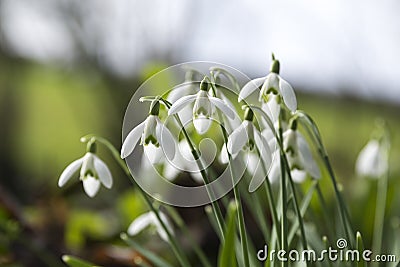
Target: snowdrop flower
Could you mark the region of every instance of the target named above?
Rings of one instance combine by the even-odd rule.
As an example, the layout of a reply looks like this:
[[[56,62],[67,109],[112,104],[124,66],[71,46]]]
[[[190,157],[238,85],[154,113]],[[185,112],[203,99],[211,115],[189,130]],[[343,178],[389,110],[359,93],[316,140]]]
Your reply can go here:
[[[195,94],[197,90],[198,83],[194,81],[194,71],[188,71],[185,76],[185,80],[183,84],[181,84],[169,92],[167,99],[170,103],[174,103],[181,98],[185,96]],[[192,109],[189,104],[182,109],[182,110],[178,112],[181,122],[185,125],[190,121],[193,115],[192,114]]]
[[[82,181],[84,190],[89,197],[94,197],[97,193],[100,187],[100,184],[103,184],[106,188],[111,189],[113,182],[111,174],[106,164],[99,158],[95,154],[96,147],[94,142],[88,142],[88,152],[81,158],[74,161],[68,165],[61,175],[58,182],[58,186],[61,187],[65,185],[72,177],[75,172],[80,168],[80,180]]]
[[[171,133],[160,120],[158,116],[159,114],[159,104],[158,100],[154,100],[151,105],[149,115],[145,120],[134,128],[127,136],[122,146],[121,153],[121,158],[125,158],[131,154],[141,138],[141,144],[144,148],[144,152],[152,164],[159,163],[164,152],[168,159],[173,159],[175,154],[175,144],[174,139]]]
[[[134,220],[130,225],[127,231],[128,234],[132,236],[136,235],[148,227],[153,226],[158,234],[164,241],[169,242],[168,234],[167,233],[164,229],[154,213],[155,212],[148,212],[146,213],[141,215]],[[168,220],[165,214],[159,211],[159,215],[164,224],[170,233],[173,234],[173,230],[171,225]]]
[[[241,150],[244,150],[250,152],[258,150],[260,154],[260,158],[257,157],[257,165],[254,165],[254,157],[248,156],[246,157],[245,161],[250,168],[248,169],[255,174],[261,172],[256,169],[262,167],[259,160],[263,160],[265,168],[268,169],[272,161],[270,148],[267,142],[261,135],[257,128],[254,126],[253,121],[254,115],[251,109],[247,107],[245,113],[244,120],[240,126],[232,132],[228,138],[227,147],[228,151],[234,159],[238,155]],[[254,175],[250,183],[249,187],[249,191],[252,192],[256,190],[260,186],[264,180],[265,175]]]
[[[388,168],[388,160],[387,151],[381,141],[375,139],[371,139],[367,144],[360,152],[357,159],[356,164],[356,173],[361,176],[375,178],[379,178],[387,172]]]
[[[234,119],[235,117],[235,113],[225,102],[218,98],[211,96],[208,92],[209,88],[209,84],[205,79],[201,82],[199,91],[197,94],[185,96],[181,98],[174,103],[169,110],[168,114],[171,115],[175,114],[194,101],[193,114],[193,123],[195,128],[199,134],[203,134],[208,131],[211,124],[210,118],[212,114],[215,109],[215,107],[219,109],[229,118]]]
[[[293,89],[290,84],[280,77],[279,72],[279,61],[274,59],[274,56],[271,65],[270,72],[267,76],[259,78],[254,79],[249,82],[244,86],[239,94],[238,100],[239,102],[247,98],[251,94],[255,91],[261,86],[261,89],[259,95],[259,101],[263,102],[264,107],[267,112],[272,116],[272,120],[278,117],[282,98],[284,103],[288,108],[288,109],[294,112],[297,108],[297,102],[295,94]]]
[[[301,133],[297,131],[297,121],[293,120],[291,123],[290,128],[283,133],[283,145],[288,161],[293,181],[299,183],[304,181],[308,172],[312,177],[316,179],[320,178],[321,174],[318,166],[312,155],[310,148],[307,142]],[[271,180],[274,181],[278,180],[281,174],[280,161],[279,156],[279,152],[277,149],[274,156],[278,159],[274,161],[274,162],[270,172]]]

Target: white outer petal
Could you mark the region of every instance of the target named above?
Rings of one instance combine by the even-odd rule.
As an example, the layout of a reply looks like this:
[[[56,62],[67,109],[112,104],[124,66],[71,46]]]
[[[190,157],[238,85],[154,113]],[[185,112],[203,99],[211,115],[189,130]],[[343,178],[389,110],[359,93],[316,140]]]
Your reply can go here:
[[[192,102],[196,100],[197,96],[197,94],[193,94],[195,95],[191,95],[185,96],[176,101],[171,107],[168,112],[168,115],[172,115],[178,112],[184,108],[186,106]]]
[[[283,98],[284,102],[289,109],[293,112],[297,110],[297,101],[295,93],[293,89],[290,84],[280,77],[279,80],[279,82],[280,92]]]
[[[206,133],[210,127],[211,125],[211,120],[208,118],[202,115],[200,115],[192,121],[196,130],[201,135]]]
[[[167,158],[167,159],[172,160],[175,156],[175,148],[176,144],[172,134],[166,126],[157,118],[157,122],[156,131],[157,139],[161,146]]]
[[[185,96],[191,94],[195,94],[196,92],[195,93],[196,84],[192,82],[185,82],[182,84],[178,85],[171,90],[168,95],[167,100],[168,101],[172,103],[176,102],[176,101]]]
[[[132,153],[132,152],[136,146],[137,143],[141,137],[143,133],[147,119],[141,123],[134,128],[128,135],[124,141],[121,150],[121,158],[125,158]]]
[[[379,178],[380,174],[381,176],[385,170],[381,166],[380,161],[385,159],[380,159],[381,155],[379,142],[376,140],[370,140],[367,144],[360,152],[356,162],[356,170],[357,174],[363,176],[367,176],[375,178]]]
[[[128,228],[127,233],[132,236],[136,235],[139,233],[149,225],[154,223],[155,216],[152,212],[148,212],[141,215],[134,220],[132,222]]]
[[[231,155],[237,154],[244,146],[248,140],[249,136],[248,137],[246,130],[248,122],[249,123],[246,119],[238,128],[234,130],[228,138],[228,141],[227,146],[228,150]]]
[[[69,181],[74,173],[81,167],[83,161],[83,157],[81,158],[76,160],[69,164],[65,169],[60,176],[58,183],[58,186],[61,187],[65,185],[67,181]]]
[[[145,154],[150,163],[150,164],[154,165],[159,163],[161,162],[163,153],[161,147],[157,147],[150,143],[151,144],[145,145],[143,145],[144,154]]]
[[[153,213],[152,212],[153,217],[153,221],[156,228],[157,232],[161,238],[162,239],[167,242],[169,242],[168,234],[167,233],[164,229],[161,224],[157,219],[155,214]],[[174,233],[172,226],[169,222],[165,214],[161,212],[159,212],[159,214],[160,218],[165,225],[169,232],[172,234]]]
[[[262,170],[262,166],[261,164],[265,164],[264,165],[267,170],[268,171],[271,165],[272,159],[272,154],[270,150],[269,146],[267,142],[261,135],[258,130],[254,129],[255,134],[254,135],[257,148],[261,151],[260,152],[261,157],[259,160],[257,156],[257,167],[255,168],[261,168],[260,170]],[[265,177],[265,175],[263,171],[257,173],[255,169],[255,174],[250,182],[249,187],[248,189],[250,193],[255,191],[256,190],[261,186],[264,181]],[[260,161],[262,160],[263,162]]]
[[[239,102],[245,99],[246,98],[261,86],[265,81],[266,77],[259,77],[261,78],[257,78],[250,81],[243,87],[239,94],[238,101]]]
[[[223,101],[222,100],[215,97],[209,96],[209,98],[210,102],[223,112],[228,118],[233,119],[236,117],[235,111],[230,108],[232,107],[230,107]]]
[[[254,132],[255,142],[260,152],[261,156],[265,164],[265,167],[268,169],[270,167],[272,160],[272,153],[267,141],[265,140],[267,139],[263,138],[258,130],[254,129]]]
[[[180,170],[173,165],[167,161],[164,164],[163,175],[168,181],[172,181],[176,179],[180,172]]]
[[[306,180],[307,173],[304,171],[295,169],[291,171],[291,175],[292,179],[295,183],[300,183],[304,182],[305,178]]]
[[[281,174],[280,159],[279,150],[275,151],[272,157],[273,159],[273,163],[272,161],[271,167],[268,174],[270,182],[273,183],[279,181]]]
[[[319,179],[321,176],[320,170],[313,156],[309,146],[303,135],[299,132],[297,130],[297,141],[298,147],[305,170],[314,178]]]
[[[97,173],[101,182],[105,187],[110,189],[112,187],[113,183],[113,181],[111,173],[109,169],[105,163],[98,157],[96,155],[92,155],[94,156],[94,166]]]
[[[250,173],[252,176],[252,178],[249,185],[248,190],[251,193],[255,191],[261,186],[264,181],[266,177],[266,175],[263,170],[262,163],[258,156],[256,154],[252,153],[247,153],[247,169]],[[246,158],[245,161],[246,163]]]
[[[84,190],[89,197],[94,197],[97,193],[100,187],[100,181],[97,179],[91,176],[87,176],[82,180],[83,184]]]

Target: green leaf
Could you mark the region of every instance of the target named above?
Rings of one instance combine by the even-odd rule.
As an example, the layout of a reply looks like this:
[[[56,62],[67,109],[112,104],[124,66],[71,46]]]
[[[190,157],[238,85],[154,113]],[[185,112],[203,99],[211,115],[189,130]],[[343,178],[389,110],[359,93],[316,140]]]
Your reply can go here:
[[[228,213],[226,217],[227,227],[225,233],[225,241],[221,245],[218,258],[218,267],[233,267],[237,266],[235,251],[236,227],[237,205],[233,201],[229,203],[228,209]]]
[[[358,251],[361,256],[364,250],[363,240],[360,232],[357,232],[356,235],[356,244],[357,249]],[[362,267],[366,266],[366,262],[360,256],[360,260],[361,261],[357,262],[357,267]]]
[[[100,267],[97,265],[95,265],[91,263],[81,259],[68,255],[64,255],[63,254],[62,259],[68,266],[73,267]]]
[[[145,257],[155,265],[155,266],[160,267],[172,267],[171,265],[161,258],[149,250],[143,247],[132,239],[128,237],[125,233],[122,233],[120,237],[124,241],[131,247],[137,251]]]

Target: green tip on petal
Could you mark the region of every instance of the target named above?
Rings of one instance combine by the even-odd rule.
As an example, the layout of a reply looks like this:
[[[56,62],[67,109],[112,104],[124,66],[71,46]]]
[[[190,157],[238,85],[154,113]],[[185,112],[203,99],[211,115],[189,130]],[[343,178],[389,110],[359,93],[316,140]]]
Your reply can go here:
[[[274,59],[271,64],[270,67],[270,72],[274,73],[279,74],[280,69],[280,65],[279,61]]]
[[[201,81],[200,86],[200,90],[205,91],[207,92],[209,88],[209,82],[207,81],[207,77],[203,77],[205,78]]]
[[[253,121],[254,115],[253,111],[248,107],[246,107],[244,115],[244,120]]]
[[[158,97],[157,99],[154,99],[151,103],[149,111],[149,115],[153,115],[157,116],[159,115],[160,105]]]

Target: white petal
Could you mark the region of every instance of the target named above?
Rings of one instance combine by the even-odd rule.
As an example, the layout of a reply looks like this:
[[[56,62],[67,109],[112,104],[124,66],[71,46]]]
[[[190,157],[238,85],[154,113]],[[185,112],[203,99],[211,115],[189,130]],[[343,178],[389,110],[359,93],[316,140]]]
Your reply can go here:
[[[225,102],[218,98],[209,96],[209,98],[210,102],[223,112],[225,115],[231,119],[234,119],[235,117],[235,111],[230,108]]]
[[[295,93],[293,89],[289,83],[284,80],[285,79],[280,78],[279,81],[279,85],[281,94],[283,98],[284,102],[289,109],[294,112],[295,111],[297,110],[297,101]]]
[[[187,95],[195,93],[196,84],[192,82],[186,82],[184,83],[179,85],[172,89],[169,93],[167,99],[170,103],[174,103],[181,98]]]
[[[160,163],[162,158],[163,153],[161,147],[156,147],[151,143],[147,145],[143,145],[144,153],[151,164],[154,165]]]
[[[356,171],[358,175],[364,176],[368,176],[372,177],[377,178],[384,173],[385,169],[381,167],[380,161],[385,160],[381,158],[379,141],[375,140],[371,140],[360,152],[356,162]]]
[[[303,165],[305,169],[312,177],[317,179],[321,177],[320,169],[319,168],[317,164],[312,155],[312,153],[309,146],[307,142],[301,133],[297,132],[297,139],[298,147],[303,163]]]
[[[134,128],[128,135],[123,143],[121,151],[121,158],[125,158],[132,153],[144,130],[146,122],[146,120],[145,120]]]
[[[257,78],[252,80],[245,85],[242,89],[239,94],[238,101],[239,102],[245,99],[246,98],[263,84],[266,78],[267,77],[260,77],[262,78]]]
[[[163,150],[165,154],[167,159],[172,160],[175,156],[175,148],[176,144],[175,139],[174,139],[172,134],[166,126],[157,118],[156,134],[157,136],[158,141]]]
[[[83,161],[83,158],[81,158],[74,161],[65,168],[65,169],[60,176],[58,183],[58,186],[61,187],[65,185],[65,184],[72,176],[81,166]]]
[[[247,134],[246,129],[248,123],[249,123],[246,119],[238,128],[234,130],[230,136],[228,137],[228,141],[227,146],[228,150],[231,155],[239,153],[239,152],[245,145],[248,140],[249,136]]]
[[[247,153],[247,170],[251,173],[252,177],[252,178],[249,185],[248,191],[251,193],[255,191],[261,186],[264,181],[266,177],[266,175],[263,170],[262,162],[261,161],[257,155],[253,153]],[[245,161],[246,163],[246,158]]]
[[[164,229],[161,224],[157,219],[155,215],[153,214],[154,217],[153,218],[154,224],[156,227],[157,232],[162,239],[167,242],[169,242],[168,234],[167,233]],[[172,234],[174,233],[172,227],[164,213],[160,212],[159,211],[159,215],[162,221],[170,233]]]
[[[89,197],[94,197],[98,191],[100,187],[100,181],[97,179],[91,176],[88,176],[83,179],[83,184],[84,190]]]
[[[113,183],[112,176],[110,171],[106,164],[99,158],[95,155],[94,156],[94,163],[95,169],[99,177],[99,179],[103,184],[105,187],[110,189],[112,187]]]
[[[273,162],[272,162],[270,170],[268,174],[270,182],[273,183],[279,181],[281,174],[280,162],[280,158],[279,151],[275,151],[273,155]]]
[[[144,214],[143,214],[138,217],[132,222],[128,228],[127,233],[132,236],[136,235],[148,226],[154,223],[154,219],[155,215],[151,212],[149,212]]]
[[[195,182],[199,184],[204,184],[204,180],[203,177],[200,172],[190,172],[190,175]]]
[[[261,135],[259,131],[255,129],[254,132],[255,142],[260,152],[262,158],[267,169],[270,167],[272,160],[272,153],[267,141]]]
[[[295,183],[302,183],[305,179],[307,175],[305,171],[299,170],[297,169],[295,169],[291,171],[291,175],[292,179]]]
[[[196,130],[199,134],[203,134],[207,132],[211,125],[211,120],[208,118],[204,116],[201,115],[199,116],[193,120],[193,123]]]
[[[278,120],[280,111],[280,105],[278,102],[277,98],[279,98],[279,96],[277,95],[270,95],[267,103],[263,103],[262,106],[263,111],[265,111],[269,117],[272,121],[272,122],[276,122]]]
[[[185,126],[192,121],[193,115],[193,110],[191,106],[189,105],[186,106],[178,112],[178,115],[180,119],[183,126]]]
[[[226,146],[224,145],[226,144],[223,144],[219,157],[219,162],[223,164],[227,164],[229,162],[229,158]]]
[[[173,165],[167,161],[164,164],[163,176],[168,180],[171,181],[175,180],[178,175],[179,175],[180,171],[180,170]]]
[[[186,106],[195,100],[197,96],[197,94],[193,95],[191,95],[185,96],[176,101],[171,107],[168,112],[168,115],[172,115],[178,112],[184,108]]]

